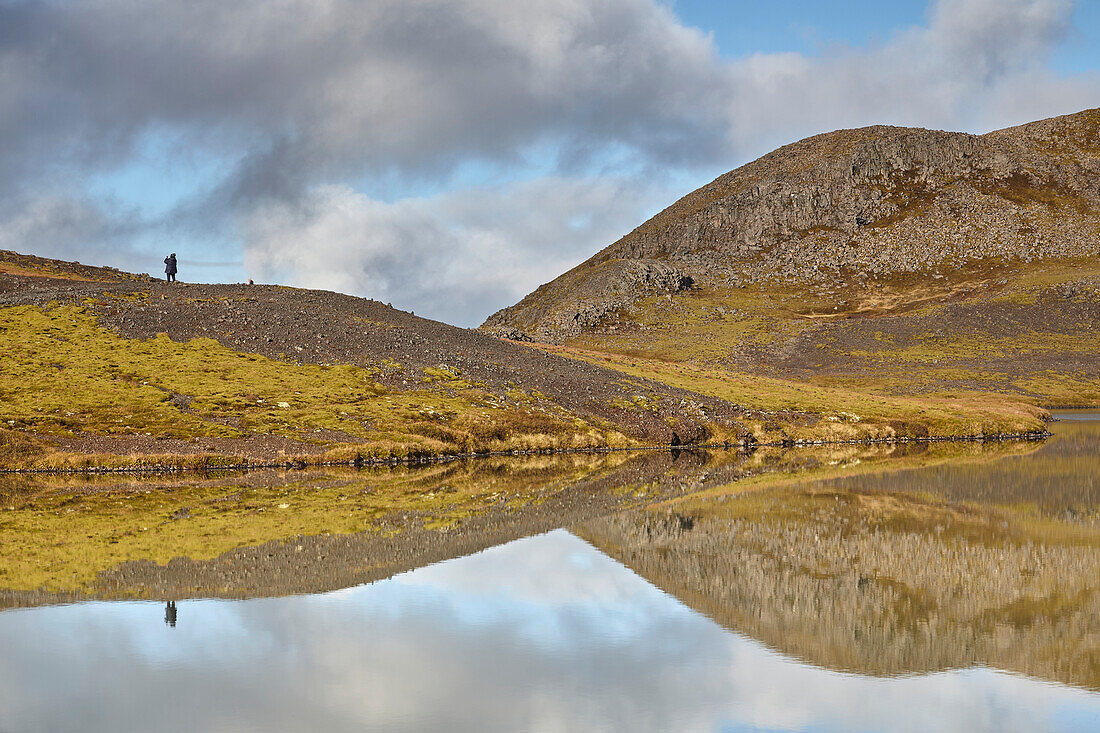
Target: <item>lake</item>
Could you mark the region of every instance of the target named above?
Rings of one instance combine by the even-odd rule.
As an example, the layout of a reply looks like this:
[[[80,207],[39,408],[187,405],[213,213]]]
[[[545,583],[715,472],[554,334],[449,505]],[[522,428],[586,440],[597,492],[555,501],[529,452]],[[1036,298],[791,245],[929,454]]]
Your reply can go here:
[[[113,477],[9,478],[0,515],[0,731],[577,731],[1097,731],[1100,723],[1100,412],[1061,413],[1047,442],[824,447],[712,453],[672,452],[472,462],[417,470],[293,473],[140,481]]]

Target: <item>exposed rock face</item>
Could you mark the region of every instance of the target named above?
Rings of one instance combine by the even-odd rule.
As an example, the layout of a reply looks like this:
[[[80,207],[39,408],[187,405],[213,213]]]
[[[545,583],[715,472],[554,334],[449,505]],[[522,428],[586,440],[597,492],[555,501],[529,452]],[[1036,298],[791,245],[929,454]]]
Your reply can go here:
[[[948,270],[975,260],[1009,261],[1094,256],[1100,251],[1100,108],[981,135],[879,126],[828,133],[788,145],[721,177],[685,197],[579,266],[486,321],[487,330],[512,329],[550,339],[569,337],[574,326],[601,316],[661,287],[634,288],[630,278],[638,264],[662,264],[704,286],[775,280],[829,281],[834,278]]]
[[[516,340],[548,339],[575,334],[598,323],[606,315],[635,301],[640,296],[678,292],[691,288],[695,279],[668,263],[652,259],[618,259],[602,262],[593,267],[578,268],[540,289],[521,304],[499,311],[486,321],[482,329],[501,337]],[[574,273],[578,274],[566,289],[573,296],[564,303],[553,296],[562,290],[558,282]],[[534,314],[539,324],[530,335],[514,325],[516,320],[528,321]],[[538,297],[545,291],[550,298],[543,304],[527,301]]]

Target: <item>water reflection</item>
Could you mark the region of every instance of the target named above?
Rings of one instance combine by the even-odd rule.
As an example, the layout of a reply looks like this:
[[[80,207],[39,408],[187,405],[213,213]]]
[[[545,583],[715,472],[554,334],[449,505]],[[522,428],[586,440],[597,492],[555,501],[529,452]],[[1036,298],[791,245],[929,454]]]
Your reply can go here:
[[[179,598],[191,596],[249,597],[324,591],[388,577],[395,573],[634,506],[718,488],[747,477],[780,482],[792,476],[832,476],[879,466],[921,466],[1035,452],[1037,443],[849,445],[797,449],[765,448],[751,452],[660,451],[467,461],[427,467],[358,471],[262,472],[243,476],[146,480],[114,477],[0,477],[0,543],[22,549],[0,558],[0,608],[95,598]]]
[[[443,730],[758,730],[1039,731],[1080,730],[1100,720],[1100,702],[1095,694],[982,669],[891,679],[847,675],[796,662],[747,637],[728,632],[570,534],[556,531],[361,587],[321,595],[245,601],[189,601],[187,623],[172,632],[149,617],[158,607],[147,603],[99,603],[8,611],[0,616],[0,727],[6,730]]]
[[[6,550],[0,568],[0,604],[31,606],[90,596],[156,598],[0,610],[0,730],[555,730],[1071,731],[1100,729],[1100,422],[1057,425],[1054,439],[1040,445],[841,446],[801,451],[763,450],[751,454],[690,452],[565,458],[517,465],[502,461],[385,473],[216,478],[158,489],[150,484],[75,486],[12,485],[1,491],[0,537]]]
[[[882,471],[745,492],[736,489],[683,499],[661,509],[630,512],[585,523],[577,531],[642,576],[731,629],[747,634],[786,654],[829,668],[878,675],[903,675],[983,665],[1100,690],[1100,483],[1100,423],[1059,425],[1056,437],[1033,454],[989,461],[948,463],[906,471]]]

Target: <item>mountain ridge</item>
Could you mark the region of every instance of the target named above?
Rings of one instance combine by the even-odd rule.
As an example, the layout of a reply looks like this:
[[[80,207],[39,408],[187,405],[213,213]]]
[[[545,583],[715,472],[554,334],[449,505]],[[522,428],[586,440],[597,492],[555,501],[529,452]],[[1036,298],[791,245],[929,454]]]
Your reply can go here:
[[[722,392],[759,377],[790,380],[820,391],[840,387],[891,395],[954,395],[972,392],[1006,394],[1041,406],[1100,405],[1100,206],[1100,108],[978,135],[878,126],[822,134],[785,146],[722,176],[676,202],[591,258],[489,318],[480,329],[504,338],[547,344],[544,348],[677,384]]]
[[[695,286],[707,287],[777,281],[819,282],[949,269],[977,261],[1091,258],[1100,252],[1100,108],[977,135],[881,125],[820,134],[786,145],[722,176],[683,197],[623,237],[517,303],[490,316],[481,329],[500,335],[560,343],[647,294],[674,294]],[[663,278],[629,288],[630,271],[660,263],[667,268]]]

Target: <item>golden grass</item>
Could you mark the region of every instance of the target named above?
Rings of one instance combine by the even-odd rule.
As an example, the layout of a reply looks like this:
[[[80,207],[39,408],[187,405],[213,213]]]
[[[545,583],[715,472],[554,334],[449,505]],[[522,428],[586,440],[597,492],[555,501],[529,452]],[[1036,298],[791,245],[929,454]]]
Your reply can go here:
[[[568,448],[630,444],[628,439],[613,429],[589,424],[557,408],[530,401],[505,405],[484,389],[435,370],[425,376],[422,388],[409,391],[387,391],[366,368],[344,365],[299,365],[232,350],[209,338],[177,343],[162,335],[146,340],[125,339],[100,326],[80,306],[44,308],[27,306],[0,309],[0,352],[6,356],[0,379],[0,428],[46,435],[75,435],[237,438],[250,435],[278,435],[309,444],[355,446],[360,458],[498,450]],[[43,444],[39,441],[0,451],[0,459],[17,463]],[[53,455],[53,466],[75,458]]]
[[[789,439],[820,440],[849,440],[909,435],[962,436],[1029,432],[1043,429],[1044,411],[1021,401],[998,395],[978,393],[913,397],[890,396],[784,380],[709,366],[646,359],[566,347],[544,346],[548,350],[618,370],[635,377],[642,377],[721,398],[753,410],[807,412],[818,417],[807,425],[785,421],[777,415],[771,428],[765,419],[757,423],[758,441],[775,440],[777,427]]]
[[[306,535],[394,532],[396,524],[379,524],[384,517],[413,515],[425,527],[442,530],[495,507],[517,509],[579,479],[612,469],[630,458],[626,453],[601,454],[550,456],[522,460],[486,459],[417,468],[395,468],[358,471],[312,471],[296,478],[291,474],[278,474],[272,484],[256,486],[244,480],[188,478],[185,482],[162,478],[149,481],[104,479],[97,484],[58,477],[21,478],[0,490],[0,544],[19,551],[4,553],[0,565],[0,587],[11,590],[86,590],[100,572],[134,559],[164,563],[176,557],[207,560],[233,549]]]
[[[910,273],[871,281],[849,276],[834,284],[758,283],[743,287],[709,286],[668,297],[649,297],[618,313],[600,330],[565,341],[579,352],[603,352],[635,360],[669,363],[683,362],[737,375],[733,381],[744,381],[749,373],[774,374],[775,364],[793,356],[808,383],[827,400],[845,397],[824,389],[832,386],[848,392],[919,395],[959,389],[945,385],[964,385],[967,392],[996,393],[1042,405],[1100,404],[1100,381],[1094,375],[1052,370],[1043,364],[1064,357],[1086,364],[1094,363],[1100,348],[1100,333],[1090,321],[1060,316],[1061,285],[1071,282],[1076,301],[1100,301],[1100,264],[1085,259],[1028,263],[973,262],[939,278],[929,273]],[[948,308],[950,303],[974,306],[971,316],[961,316]],[[1022,322],[1016,333],[1004,333],[1004,317]],[[768,405],[774,395],[770,386],[765,388]],[[798,400],[779,400],[782,405],[799,404]],[[681,387],[692,381],[676,380]]]

